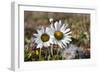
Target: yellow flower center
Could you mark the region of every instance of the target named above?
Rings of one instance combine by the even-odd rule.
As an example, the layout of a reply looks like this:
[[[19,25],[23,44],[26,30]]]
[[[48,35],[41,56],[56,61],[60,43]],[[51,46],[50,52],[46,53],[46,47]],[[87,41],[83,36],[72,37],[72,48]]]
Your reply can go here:
[[[54,34],[54,35],[57,40],[61,40],[63,37],[63,33],[59,31],[56,31]]]
[[[41,39],[44,43],[45,42],[49,41],[49,37],[50,38],[48,34],[45,33],[41,35]]]

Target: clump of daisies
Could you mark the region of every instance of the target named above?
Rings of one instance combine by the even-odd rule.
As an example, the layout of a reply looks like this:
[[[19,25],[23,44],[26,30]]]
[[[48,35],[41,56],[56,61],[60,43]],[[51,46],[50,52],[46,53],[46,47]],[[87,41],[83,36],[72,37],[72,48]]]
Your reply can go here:
[[[33,39],[34,41],[37,45],[37,47],[35,48],[40,49],[40,53],[39,58],[41,58],[41,49],[44,47],[48,48],[46,49],[51,49],[50,53],[53,57],[54,55],[53,56],[54,52],[53,49],[54,51],[54,45],[58,46],[57,47],[56,50],[57,48],[57,55],[59,55],[59,52],[62,56],[62,53],[65,53],[61,50],[64,49],[69,46],[67,45],[70,43],[71,39],[71,32],[69,27],[68,29],[68,24],[61,23],[63,22],[61,20],[57,21],[54,22],[52,18],[49,19],[50,23],[50,26],[48,27],[42,27],[39,29],[37,29],[37,33],[33,34],[34,38]],[[67,53],[69,51],[70,53],[69,49],[66,49]],[[49,56],[50,58],[50,55]]]

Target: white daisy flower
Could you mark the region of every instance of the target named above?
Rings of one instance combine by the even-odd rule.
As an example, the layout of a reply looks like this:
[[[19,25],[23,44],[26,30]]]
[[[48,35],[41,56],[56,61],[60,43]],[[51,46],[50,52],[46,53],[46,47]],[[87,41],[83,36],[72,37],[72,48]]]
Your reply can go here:
[[[71,35],[70,28],[68,28],[68,24],[62,24],[60,19],[57,23],[57,20],[54,24],[52,23],[51,22],[50,29],[51,27],[50,33],[52,41],[53,39],[53,44],[58,44],[60,48],[65,48],[66,47],[69,42],[70,44],[71,38],[71,37],[70,33]]]
[[[50,42],[51,42],[49,31],[51,30],[47,27],[47,28],[42,27],[42,28],[37,30],[37,34],[33,34],[34,37],[35,35],[35,38],[33,38],[36,44],[37,44],[37,48],[42,48],[43,46],[46,47],[50,46]]]

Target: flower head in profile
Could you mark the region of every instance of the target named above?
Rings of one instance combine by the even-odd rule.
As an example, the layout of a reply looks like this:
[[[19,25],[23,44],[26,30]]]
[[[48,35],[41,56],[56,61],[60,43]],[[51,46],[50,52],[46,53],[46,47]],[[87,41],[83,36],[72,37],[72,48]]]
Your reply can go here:
[[[70,28],[68,28],[68,24],[62,24],[61,20],[58,21],[54,22],[56,23],[51,23],[50,27],[51,31],[50,32],[51,38],[53,42],[53,44],[55,44],[59,45],[60,48],[64,48],[68,45],[66,44],[69,44],[71,40],[71,36],[70,33],[71,35]]]
[[[50,31],[49,27],[44,28],[43,26],[41,29],[37,29],[37,34],[33,34],[34,38],[33,39],[37,45],[37,48],[48,47],[50,46],[51,40],[49,32]]]

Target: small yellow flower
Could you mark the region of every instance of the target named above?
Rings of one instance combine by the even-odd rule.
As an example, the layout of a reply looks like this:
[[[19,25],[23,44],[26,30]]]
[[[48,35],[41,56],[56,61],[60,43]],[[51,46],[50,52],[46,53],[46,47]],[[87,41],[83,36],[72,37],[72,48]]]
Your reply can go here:
[[[37,49],[36,51],[36,55],[39,55],[39,53]]]

